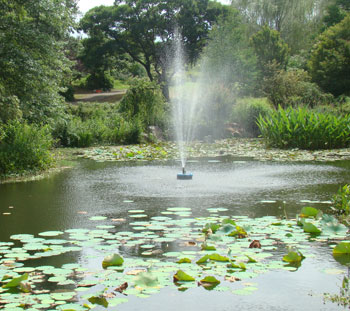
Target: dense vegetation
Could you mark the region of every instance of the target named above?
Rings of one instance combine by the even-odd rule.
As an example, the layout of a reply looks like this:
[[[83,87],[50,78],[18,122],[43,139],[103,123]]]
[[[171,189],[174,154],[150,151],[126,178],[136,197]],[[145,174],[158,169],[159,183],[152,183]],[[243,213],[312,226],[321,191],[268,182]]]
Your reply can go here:
[[[308,149],[349,147],[347,126],[350,89],[350,59],[349,50],[350,8],[347,1],[340,0],[274,1],[253,1],[234,0],[230,6],[207,0],[141,1],[116,1],[113,6],[99,6],[87,12],[78,25],[75,24],[77,9],[75,0],[39,0],[34,2],[17,0],[0,0],[0,35],[0,175],[47,168],[53,163],[49,152],[52,146],[82,147],[100,144],[127,144],[153,139],[149,127],[158,126],[168,138],[171,126],[169,122],[171,85],[170,80],[174,73],[169,65],[174,54],[173,43],[177,33],[182,38],[189,84],[200,80],[207,96],[201,99],[203,114],[197,113],[198,128],[202,131],[198,138],[210,135],[214,138],[223,138],[232,135],[263,136],[268,144],[282,148],[304,148]],[[122,101],[108,104],[64,103],[65,99],[73,102],[76,88],[91,90],[112,90],[118,80],[130,87]],[[84,38],[71,35],[74,28],[86,32]]]

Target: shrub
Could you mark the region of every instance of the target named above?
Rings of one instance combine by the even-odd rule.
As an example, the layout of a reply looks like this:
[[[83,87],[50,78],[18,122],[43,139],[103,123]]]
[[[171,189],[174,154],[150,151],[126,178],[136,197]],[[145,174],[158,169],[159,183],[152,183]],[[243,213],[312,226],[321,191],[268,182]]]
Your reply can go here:
[[[320,149],[342,148],[350,146],[350,129],[349,125],[350,119],[350,115],[340,116],[336,116],[331,114],[319,113],[310,110],[306,108],[301,108],[295,109],[291,108],[283,109],[280,106],[279,109],[265,117],[261,116],[258,119],[258,125],[262,134],[268,145],[280,148],[296,148],[313,150]]]
[[[290,106],[295,106],[303,105],[311,107],[321,104],[325,104],[332,101],[332,95],[323,93],[319,87],[314,82],[313,84],[307,72],[301,69],[294,69],[289,71],[281,70],[277,70],[270,76],[264,80],[264,92],[269,100],[276,108],[280,106],[284,108]]]
[[[238,101],[236,105],[233,108],[231,120],[239,125],[244,131],[243,136],[249,136],[258,137],[261,133],[257,123],[258,118],[260,115],[264,117],[268,115],[268,114],[272,112],[272,108],[265,98],[246,98]]]
[[[88,147],[93,145],[102,144],[139,143],[142,131],[142,127],[139,120],[128,121],[123,118],[121,114],[117,112],[116,105],[108,104],[82,103],[78,105],[69,105],[67,109],[67,114],[65,118],[61,118],[57,120],[52,129],[53,136],[61,146],[78,147]]]
[[[108,72],[104,72],[103,71],[99,72],[96,72],[89,75],[88,76],[86,82],[86,86],[88,90],[102,89],[108,91],[112,89],[114,85],[114,80]]]
[[[348,215],[350,212],[350,185],[345,185],[339,189],[337,193],[333,196],[332,201],[332,210],[339,214],[343,214]]]
[[[145,130],[149,125],[157,125],[162,127],[164,125],[165,113],[165,100],[159,87],[155,82],[151,82],[145,79],[133,79],[131,83],[130,87],[120,103],[120,112],[124,115],[126,120],[131,121],[137,119],[140,121]]]
[[[40,127],[36,125],[24,123],[17,121],[12,121],[0,128],[0,132],[2,132],[0,142],[0,175],[4,175],[17,173],[21,173],[32,170],[42,170],[48,168],[54,162],[50,150],[53,144],[53,140],[48,126]]]

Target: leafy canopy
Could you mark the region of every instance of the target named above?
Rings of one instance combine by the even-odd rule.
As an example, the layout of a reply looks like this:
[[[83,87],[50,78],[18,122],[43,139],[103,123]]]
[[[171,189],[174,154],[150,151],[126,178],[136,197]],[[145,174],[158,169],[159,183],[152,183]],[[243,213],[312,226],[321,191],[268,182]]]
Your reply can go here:
[[[121,54],[128,54],[133,61],[142,65],[145,69],[150,80],[157,78],[158,82],[166,82],[169,75],[169,57],[171,57],[171,46],[176,34],[176,27],[181,33],[189,63],[195,62],[205,44],[209,31],[220,15],[228,11],[229,7],[207,0],[172,0],[168,1],[154,0],[128,0],[124,1],[116,0],[114,6],[100,6],[88,11],[81,21],[81,29],[91,37],[102,32],[106,38],[113,41],[115,50]],[[163,91],[164,95],[168,95],[165,89]]]
[[[75,0],[42,0],[32,1],[10,0],[0,0],[0,66],[1,70],[0,81],[0,102],[11,103],[12,108],[17,100],[25,118],[31,121],[43,121],[44,118],[52,116],[57,112],[57,108],[62,101],[62,97],[59,94],[64,76],[69,73],[69,62],[65,54],[65,42],[74,24],[74,16],[76,12],[76,5]]]

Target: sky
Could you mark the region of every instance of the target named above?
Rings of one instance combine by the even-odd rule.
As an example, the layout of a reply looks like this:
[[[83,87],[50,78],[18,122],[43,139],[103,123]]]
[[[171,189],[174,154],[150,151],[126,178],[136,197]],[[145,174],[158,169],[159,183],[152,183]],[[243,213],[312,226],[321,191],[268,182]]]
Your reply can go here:
[[[114,1],[115,0],[79,0],[79,7],[80,11],[84,14],[85,13],[90,9],[96,6],[102,5],[106,5],[108,6],[113,5]],[[230,2],[230,0],[218,0],[218,2],[220,2],[224,4],[229,4]]]

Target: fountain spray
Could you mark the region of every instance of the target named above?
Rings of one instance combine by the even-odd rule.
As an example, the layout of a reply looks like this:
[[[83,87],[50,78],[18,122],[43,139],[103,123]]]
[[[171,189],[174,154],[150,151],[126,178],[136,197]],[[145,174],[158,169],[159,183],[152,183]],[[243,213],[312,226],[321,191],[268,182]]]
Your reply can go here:
[[[193,123],[195,112],[194,102],[191,97],[194,97],[190,90],[186,89],[186,82],[187,82],[184,63],[184,59],[183,44],[181,35],[177,29],[174,36],[174,51],[172,65],[172,71],[174,72],[172,84],[174,93],[171,100],[173,108],[173,117],[175,132],[179,150],[182,167],[182,172],[177,175],[177,179],[185,180],[189,180],[193,177],[192,173],[186,173],[185,167],[188,155],[188,143],[192,140],[193,128]]]

